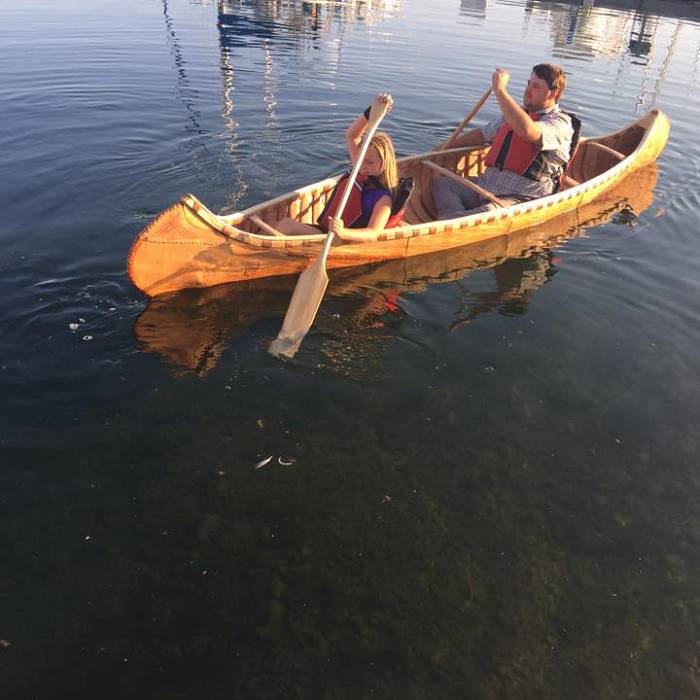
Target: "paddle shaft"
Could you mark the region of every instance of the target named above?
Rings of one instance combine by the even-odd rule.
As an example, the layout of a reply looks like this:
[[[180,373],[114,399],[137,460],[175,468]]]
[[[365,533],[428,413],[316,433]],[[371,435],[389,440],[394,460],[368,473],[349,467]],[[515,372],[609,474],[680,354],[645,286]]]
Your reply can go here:
[[[362,147],[347,182],[338,208],[333,218],[341,218],[347,203],[361,166],[372,139],[381,121],[385,115],[387,110],[385,104],[383,110],[376,115],[374,105],[370,112],[370,116],[367,130],[364,135]],[[326,261],[334,236],[332,228],[328,233],[322,252],[319,258],[321,265],[325,266]]]
[[[467,115],[441,148],[442,151],[450,147],[463,130],[469,123],[486,101],[491,94],[492,88],[489,88],[483,95],[479,101]]]

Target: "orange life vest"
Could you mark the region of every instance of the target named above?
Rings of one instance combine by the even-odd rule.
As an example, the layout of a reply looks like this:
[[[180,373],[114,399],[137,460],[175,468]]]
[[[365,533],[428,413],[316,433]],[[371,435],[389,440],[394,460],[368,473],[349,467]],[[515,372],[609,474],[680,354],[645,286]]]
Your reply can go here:
[[[371,214],[363,212],[362,203],[362,194],[365,183],[370,179],[366,176],[358,175],[341,217],[346,228],[363,228],[369,225]],[[338,181],[331,195],[318,220],[318,224],[325,233],[329,230],[330,222],[339,206],[346,188],[350,173],[345,173]],[[404,212],[405,206],[412,189],[412,181],[407,183],[402,182],[398,192],[399,196],[394,198],[392,205],[392,212],[384,228],[393,228],[400,224]]]
[[[506,170],[533,180],[542,180],[542,165],[547,156],[547,152],[540,149],[537,144],[527,142],[515,134],[512,127],[505,121],[498,131],[484,161],[487,167],[494,167],[500,170]],[[537,113],[529,116],[534,121],[539,121],[542,115]]]
[[[393,228],[401,225],[405,207],[396,213],[391,215],[390,216],[384,228]]]
[[[330,224],[330,220],[335,217],[335,214],[339,206],[346,188],[349,177],[349,173],[345,173],[338,181],[331,195],[318,220],[318,224],[324,232],[328,232]],[[358,176],[354,184],[341,217],[345,226],[350,228],[362,214],[362,193],[361,176]]]

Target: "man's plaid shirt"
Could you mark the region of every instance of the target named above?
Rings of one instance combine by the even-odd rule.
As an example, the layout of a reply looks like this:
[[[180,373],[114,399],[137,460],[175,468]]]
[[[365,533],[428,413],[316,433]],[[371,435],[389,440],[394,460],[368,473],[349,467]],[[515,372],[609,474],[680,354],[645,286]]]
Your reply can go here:
[[[529,199],[548,195],[553,191],[554,183],[552,178],[560,175],[569,158],[569,150],[573,133],[573,129],[570,118],[556,105],[540,112],[541,116],[537,123],[542,132],[542,150],[548,151],[549,161],[544,174],[552,175],[540,181],[532,180],[508,171],[490,167],[477,179],[477,184],[496,195],[516,195]],[[500,115],[481,129],[484,139],[488,143],[492,142],[504,121]]]

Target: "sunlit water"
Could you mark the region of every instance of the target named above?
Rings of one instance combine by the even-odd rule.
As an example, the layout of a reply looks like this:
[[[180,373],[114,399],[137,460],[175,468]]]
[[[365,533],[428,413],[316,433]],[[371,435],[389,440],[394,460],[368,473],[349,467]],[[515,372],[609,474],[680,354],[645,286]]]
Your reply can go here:
[[[134,0],[112,3],[5,0],[0,7],[1,172],[0,356],[0,685],[3,697],[236,698],[699,698],[700,692],[700,473],[698,469],[700,302],[698,231],[700,17],[692,3],[662,2],[627,11],[622,5],[467,0],[319,3]],[[401,155],[429,149],[445,137],[484,92],[495,65],[507,67],[518,95],[533,62],[558,61],[570,76],[564,104],[579,114],[589,135],[615,130],[654,105],[667,111],[672,135],[657,169],[627,185],[628,206],[604,212],[587,228],[575,217],[509,242],[336,275],[315,327],[293,362],[278,362],[265,351],[281,324],[294,281],[186,292],[148,303],[129,283],[124,267],[130,243],[154,215],[190,190],[216,211],[233,211],[338,171],[344,164],[343,129],[378,90],[391,90],[397,104],[385,124]],[[495,107],[489,102],[474,122],[482,125]]]

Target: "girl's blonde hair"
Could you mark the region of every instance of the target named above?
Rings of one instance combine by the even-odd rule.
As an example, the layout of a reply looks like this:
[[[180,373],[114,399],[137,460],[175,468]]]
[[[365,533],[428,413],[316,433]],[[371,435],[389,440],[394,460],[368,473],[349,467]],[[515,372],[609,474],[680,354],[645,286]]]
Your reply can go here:
[[[385,132],[376,132],[370,142],[370,147],[374,147],[382,163],[382,169],[377,178],[384,187],[393,193],[398,185],[398,171],[393,144],[390,137]]]

